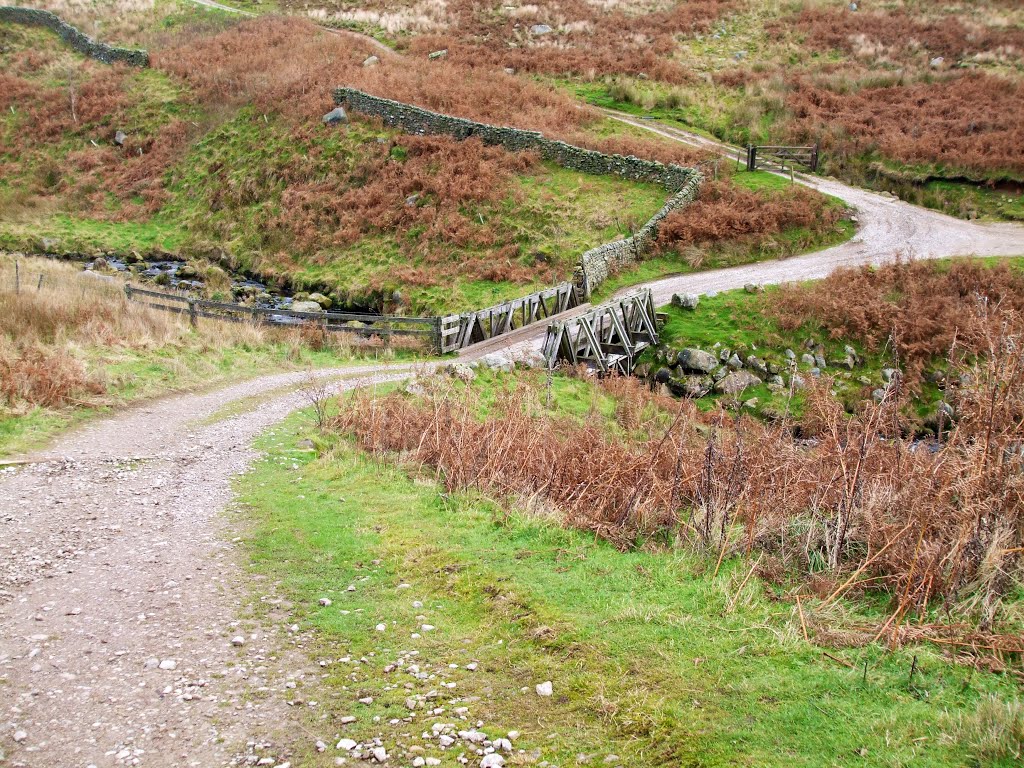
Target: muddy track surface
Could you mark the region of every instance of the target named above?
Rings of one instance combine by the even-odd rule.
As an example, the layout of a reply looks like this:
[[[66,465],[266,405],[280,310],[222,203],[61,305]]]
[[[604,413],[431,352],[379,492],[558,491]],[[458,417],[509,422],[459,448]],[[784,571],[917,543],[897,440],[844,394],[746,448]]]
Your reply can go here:
[[[287,605],[282,605],[279,626],[261,626],[241,618],[254,597],[277,605],[272,586],[245,579],[225,510],[231,499],[231,479],[245,471],[256,454],[251,443],[259,433],[308,401],[300,387],[307,374],[292,373],[261,378],[209,393],[174,396],[131,409],[68,436],[33,462],[0,471],[0,757],[0,764],[36,768],[136,765],[153,766],[239,766],[252,756],[283,761],[295,739],[311,738],[291,725],[283,692],[307,673],[308,658],[289,659]],[[406,378],[411,368],[381,365],[322,372],[321,377],[344,375],[334,386],[340,390]]]

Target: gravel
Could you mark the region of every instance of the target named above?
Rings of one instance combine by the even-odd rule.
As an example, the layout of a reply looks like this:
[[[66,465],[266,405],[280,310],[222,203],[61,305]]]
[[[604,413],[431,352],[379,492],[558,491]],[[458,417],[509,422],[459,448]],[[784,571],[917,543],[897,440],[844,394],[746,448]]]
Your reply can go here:
[[[5,766],[143,765],[148,766],[220,766],[262,761],[281,766],[289,742],[302,732],[283,696],[287,659],[267,652],[273,638],[252,619],[242,620],[254,589],[271,593],[273,588],[246,577],[225,510],[232,497],[230,482],[254,460],[253,438],[305,402],[298,389],[307,374],[300,372],[264,377],[214,392],[174,396],[129,409],[62,438],[51,450],[12,471],[0,472],[0,678],[10,745]],[[332,372],[360,378],[342,381],[343,388],[403,378],[400,366],[353,368]],[[221,420],[207,420],[229,401],[266,395],[260,406]],[[278,632],[288,638],[286,617],[281,616]]]

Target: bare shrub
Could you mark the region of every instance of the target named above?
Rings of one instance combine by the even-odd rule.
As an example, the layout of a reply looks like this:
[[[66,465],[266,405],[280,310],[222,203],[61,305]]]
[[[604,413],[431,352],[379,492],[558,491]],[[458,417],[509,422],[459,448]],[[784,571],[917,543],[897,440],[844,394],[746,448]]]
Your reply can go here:
[[[1016,315],[1004,312],[1001,335],[991,337],[985,364],[974,365],[971,381],[947,393],[956,414],[942,450],[930,451],[903,437],[899,415],[902,395],[897,379],[881,402],[866,401],[851,418],[824,380],[810,385],[801,434],[814,436],[813,445],[797,441],[786,424],[768,425],[722,412],[702,417],[690,402],[675,403],[669,412],[655,398],[641,404],[643,389],[612,383],[625,433],[610,433],[603,423],[542,415],[539,390],[521,386],[484,408],[473,390],[460,395],[439,384],[421,401],[399,393],[376,399],[365,393],[332,421],[332,428],[353,434],[361,446],[374,452],[396,452],[435,469],[450,490],[473,487],[523,499],[541,498],[560,511],[566,524],[593,531],[625,548],[641,537],[669,535],[680,543],[717,552],[766,553],[805,575],[836,574],[842,582],[825,601],[863,582],[890,591],[894,614],[880,630],[898,641],[901,623],[939,601],[977,617],[983,629],[993,625],[1001,599],[1020,574],[1024,522],[1024,428],[1021,417],[1024,412],[1024,327]]]
[[[834,229],[842,211],[829,205],[822,196],[802,187],[794,186],[781,193],[768,194],[745,189],[729,182],[710,181],[703,184],[699,198],[687,207],[671,213],[659,227],[658,246],[660,250],[686,251],[688,246],[701,246],[726,241],[737,242],[757,246],[769,243],[773,236],[791,227],[805,227],[811,235],[819,235]]]

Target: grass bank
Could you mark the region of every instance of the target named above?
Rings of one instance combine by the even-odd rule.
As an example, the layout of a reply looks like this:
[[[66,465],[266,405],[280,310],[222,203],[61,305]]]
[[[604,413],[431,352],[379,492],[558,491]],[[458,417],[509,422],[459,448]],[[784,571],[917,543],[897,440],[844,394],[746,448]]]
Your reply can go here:
[[[479,728],[494,738],[517,731],[511,763],[571,764],[725,766],[913,765],[918,766],[1011,766],[1021,731],[1016,685],[1009,678],[955,664],[932,647],[911,646],[892,652],[874,643],[855,649],[824,640],[804,641],[798,611],[779,589],[751,576],[745,562],[727,557],[721,564],[684,551],[651,548],[622,552],[585,534],[564,529],[543,514],[527,514],[474,494],[444,492],[430,479],[369,458],[344,441],[316,439],[316,452],[298,447],[309,425],[298,415],[260,440],[266,456],[239,484],[253,572],[278,581],[299,625],[312,634],[305,650],[315,658],[330,659],[318,689],[293,694],[321,701],[317,711],[302,707],[308,732],[332,745],[327,751],[293,755],[303,765],[334,765],[337,738],[381,739],[394,759],[432,756],[451,766],[462,752],[475,764],[474,754],[458,745],[442,751],[436,739],[422,739],[436,721]],[[833,620],[854,622],[872,609],[843,605]],[[535,685],[552,680],[553,697],[537,696]],[[433,715],[414,701],[432,693]]]

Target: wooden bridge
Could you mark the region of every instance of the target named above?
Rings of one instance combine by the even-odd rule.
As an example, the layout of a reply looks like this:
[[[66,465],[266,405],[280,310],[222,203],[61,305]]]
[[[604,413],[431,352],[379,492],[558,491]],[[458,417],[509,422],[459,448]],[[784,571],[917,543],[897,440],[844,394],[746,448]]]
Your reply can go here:
[[[565,283],[481,310],[455,315],[451,315],[439,318],[439,352],[444,353],[455,351],[547,319],[578,305],[578,300],[573,283]]]
[[[579,316],[565,321],[552,323],[548,328],[543,350],[548,367],[552,368],[560,363],[589,365],[601,373],[618,372],[627,375],[631,373],[641,352],[659,341],[658,326],[651,290],[643,289],[598,306]]]

